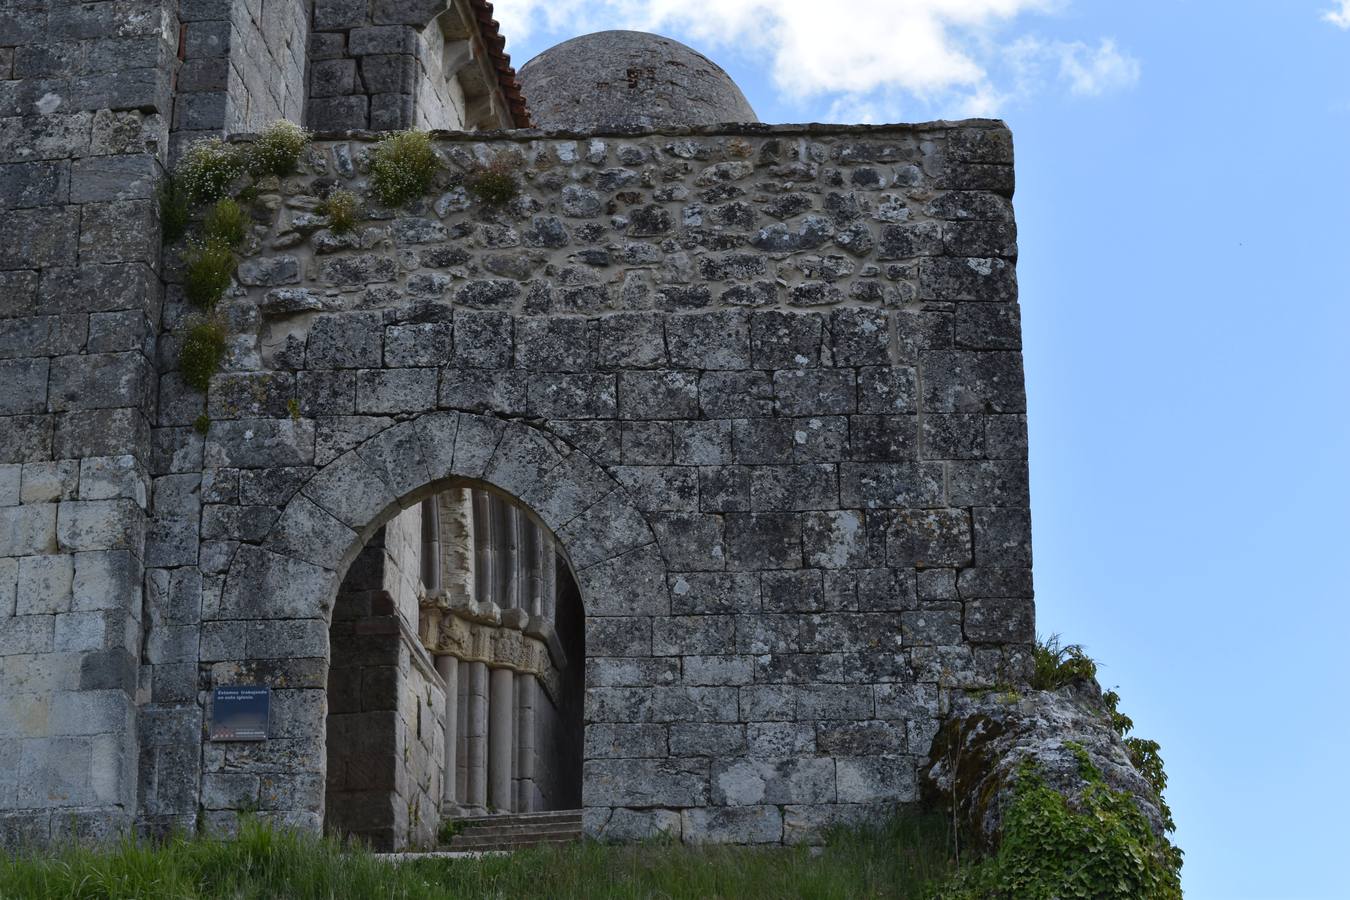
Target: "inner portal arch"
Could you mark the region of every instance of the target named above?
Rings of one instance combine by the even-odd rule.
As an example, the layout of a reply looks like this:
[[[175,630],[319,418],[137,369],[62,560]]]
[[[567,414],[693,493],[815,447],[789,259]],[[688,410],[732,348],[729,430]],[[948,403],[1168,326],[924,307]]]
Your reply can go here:
[[[425,690],[440,685],[442,710],[449,672],[436,670],[435,657],[422,638],[440,627],[432,615],[401,616],[386,586],[374,587],[361,556],[390,540],[389,526],[408,516],[398,527],[403,540],[423,544],[420,513],[434,499],[439,516],[447,513],[439,498],[459,490],[461,505],[506,498],[554,542],[558,587],[575,582],[573,599],[587,632],[579,646],[605,640],[607,618],[670,608],[664,565],[651,528],[621,486],[583,453],[539,428],[490,416],[441,411],[400,422],[367,439],[317,471],[291,499],[270,532],[259,544],[241,544],[233,556],[220,596],[220,618],[239,620],[248,637],[223,650],[215,672],[232,683],[267,680],[273,685],[274,739],[266,746],[209,748],[203,759],[203,776],[221,782],[244,770],[264,775],[268,786],[267,817],[318,831],[326,821],[330,673],[340,669],[338,641],[330,649],[329,632],[351,618],[342,610],[343,592],[365,576],[368,604],[355,612],[382,620],[366,626],[367,636],[406,627],[425,656],[408,651],[386,675],[419,672],[418,690],[401,693],[397,712],[416,729],[437,707]],[[455,619],[453,592],[480,604],[484,597],[460,577],[462,566],[442,565],[436,577],[416,566],[409,571],[420,587],[428,576],[446,602],[432,605],[445,620]],[[518,638],[532,637],[528,614]],[[358,737],[344,733],[336,738],[358,747]],[[390,842],[407,841],[407,822],[401,835],[391,833]],[[471,800],[467,785],[454,799]],[[276,672],[295,672],[294,678],[276,679]],[[527,665],[504,668],[514,676]],[[436,537],[447,540],[444,521]],[[501,641],[523,647],[516,636]]]
[[[580,809],[584,690],[584,617],[575,578],[552,533],[526,505],[484,483],[465,480],[397,513],[367,542],[338,589],[330,633],[325,829],[385,849],[433,842],[440,819],[457,816]]]

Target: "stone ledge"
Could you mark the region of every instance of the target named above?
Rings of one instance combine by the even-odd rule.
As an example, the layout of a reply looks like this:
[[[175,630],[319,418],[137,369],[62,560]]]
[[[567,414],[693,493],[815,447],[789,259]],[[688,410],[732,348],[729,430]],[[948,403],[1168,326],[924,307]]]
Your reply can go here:
[[[963,128],[1008,131],[1007,123],[1000,119],[973,118],[961,120],[935,120],[919,123],[899,123],[868,125],[817,123],[768,124],[764,123],[729,123],[705,126],[642,128],[607,131],[590,131],[566,129],[540,129],[536,128],[466,132],[460,131],[431,130],[432,140],[464,142],[551,140],[556,139],[625,139],[649,137],[788,136],[876,135],[958,130]],[[392,132],[363,130],[313,132],[314,141],[336,141],[340,140],[379,141]],[[258,136],[253,133],[242,132],[230,135],[227,139],[233,142],[250,142]]]

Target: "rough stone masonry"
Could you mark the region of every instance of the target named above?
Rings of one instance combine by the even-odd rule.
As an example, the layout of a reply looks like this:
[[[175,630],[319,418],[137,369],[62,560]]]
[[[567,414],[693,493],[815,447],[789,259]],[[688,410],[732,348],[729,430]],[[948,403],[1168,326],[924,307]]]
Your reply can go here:
[[[392,516],[451,484],[482,484],[518,500],[552,532],[578,583],[585,615],[584,809],[590,834],[624,839],[666,830],[691,841],[790,842],[912,800],[948,691],[1021,680],[1033,632],[1025,406],[1016,287],[1011,138],[1001,122],[977,121],[909,126],[715,126],[608,134],[524,131],[437,134],[445,166],[431,195],[402,209],[382,209],[367,193],[372,134],[321,135],[295,178],[263,180],[227,312],[231,350],[205,396],[182,385],[176,362],[187,317],[177,246],[161,249],[154,192],[167,158],[179,3],[7,4],[0,18],[0,614],[0,843],[201,825],[226,834],[245,808],[283,824],[317,830],[323,823],[330,614],[348,564]],[[211,688],[234,683],[272,686],[271,738],[246,745],[205,741]],[[366,216],[354,232],[334,235],[317,209],[336,186],[363,197]],[[483,166],[506,167],[520,190],[504,208],[484,205],[466,185]]]

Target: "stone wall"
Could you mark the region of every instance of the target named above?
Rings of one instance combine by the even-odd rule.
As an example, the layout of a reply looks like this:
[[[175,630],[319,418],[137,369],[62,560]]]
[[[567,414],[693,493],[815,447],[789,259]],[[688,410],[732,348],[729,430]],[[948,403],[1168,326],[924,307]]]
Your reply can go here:
[[[164,567],[165,533],[147,525],[151,477],[158,469],[149,434],[155,419],[156,343],[160,320],[159,231],[153,195],[166,150],[171,60],[178,40],[173,5],[154,0],[90,3],[32,1],[0,7],[0,303],[0,586],[0,845],[108,833],[128,826],[137,808],[137,702],[143,727],[158,715],[159,703],[190,702],[194,718],[152,729],[139,794],[154,804],[197,803],[198,712],[195,680],[197,652],[177,626],[195,617],[201,578],[197,571],[144,573],[145,566]],[[154,684],[141,664],[143,655],[174,675]],[[195,501],[200,465],[182,487]],[[142,630],[153,621],[156,635],[142,647]],[[190,655],[186,684],[175,666]]]
[[[920,126],[729,129],[615,137],[443,136],[446,169],[433,196],[402,211],[367,206],[368,217],[354,233],[335,236],[311,215],[324,191],[340,185],[364,194],[368,144],[359,138],[316,144],[300,177],[260,185],[260,217],[227,308],[235,333],[230,360],[208,393],[204,475],[211,484],[285,476],[286,485],[248,511],[239,496],[211,491],[202,520],[229,524],[202,535],[203,580],[221,593],[204,629],[277,628],[295,635],[286,659],[269,662],[265,645],[227,645],[234,664],[289,669],[323,657],[327,606],[361,534],[455,478],[486,482],[522,500],[555,532],[578,577],[585,608],[588,695],[583,795],[590,831],[618,838],[671,829],[689,840],[791,841],[915,796],[915,772],[931,742],[943,690],[1018,679],[1033,632],[1024,401],[1014,266],[1011,143],[999,122]],[[466,176],[489,163],[513,165],[522,193],[503,209],[487,209],[465,187]],[[161,443],[193,440],[183,432],[203,406],[169,371],[162,382]],[[279,696],[295,739],[322,728],[322,693],[299,683]],[[295,805],[282,820],[317,825],[323,798],[304,794],[309,757],[295,758]],[[175,331],[187,311],[171,291],[164,322]],[[174,336],[162,356],[172,369]]]
[[[411,633],[417,634],[419,630],[419,594],[421,583],[422,529],[421,507],[414,507],[403,511],[384,527],[382,541],[384,549],[383,567],[384,577],[383,589],[389,592],[394,602],[396,612]]]
[[[185,0],[177,5],[181,28],[181,62],[176,77],[173,127],[179,140],[239,131],[257,131],[278,118],[300,121],[303,111],[310,1],[304,0]]]
[[[462,65],[467,61],[448,46],[449,41],[437,22],[421,31],[418,40],[416,59],[418,71],[415,81],[417,94],[414,100],[414,124],[416,128],[453,130],[462,128],[467,120],[465,94],[453,68],[457,64]]]
[[[431,661],[407,625],[389,585],[402,579],[391,563],[402,555],[391,544],[388,525],[361,552],[338,590],[331,633],[327,695],[328,701],[325,829],[362,839],[376,849],[389,850],[432,844],[438,822],[443,777],[445,692],[443,681],[434,672]]]

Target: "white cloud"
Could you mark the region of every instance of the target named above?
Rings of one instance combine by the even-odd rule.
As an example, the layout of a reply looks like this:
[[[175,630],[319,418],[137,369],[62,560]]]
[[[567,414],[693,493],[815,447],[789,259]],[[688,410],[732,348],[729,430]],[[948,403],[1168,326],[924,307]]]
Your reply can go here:
[[[995,83],[1004,73],[991,73],[991,67],[1007,66],[1006,46],[1000,46],[999,30],[1029,14],[1054,12],[1069,0],[817,0],[711,0],[705,3],[670,0],[504,0],[496,5],[506,35],[514,41],[527,40],[536,29],[577,34],[611,27],[671,32],[710,52],[727,48],[751,51],[768,59],[774,84],[790,101],[824,97],[831,100],[830,116],[879,117],[893,113],[902,94],[968,114],[991,114],[1018,93]],[[1022,52],[1034,51],[1023,67],[1037,70],[1038,78],[1018,73],[1022,87],[1045,87],[1052,58],[1056,77],[1075,95],[1094,96],[1135,82],[1140,64],[1107,40],[1094,49],[1085,44],[1032,42]]]
[[[1350,30],[1350,0],[1338,0],[1340,6],[1326,11],[1323,16],[1323,20],[1343,30]]]
[[[1017,86],[1017,93],[1024,96],[1040,91],[1048,81],[1058,79],[1073,95],[1088,97],[1100,96],[1111,91],[1132,87],[1140,78],[1141,66],[1138,60],[1120,51],[1113,40],[1103,38],[1095,49],[1082,42],[1044,41],[1029,37],[1020,39],[1009,46],[1004,54]]]

